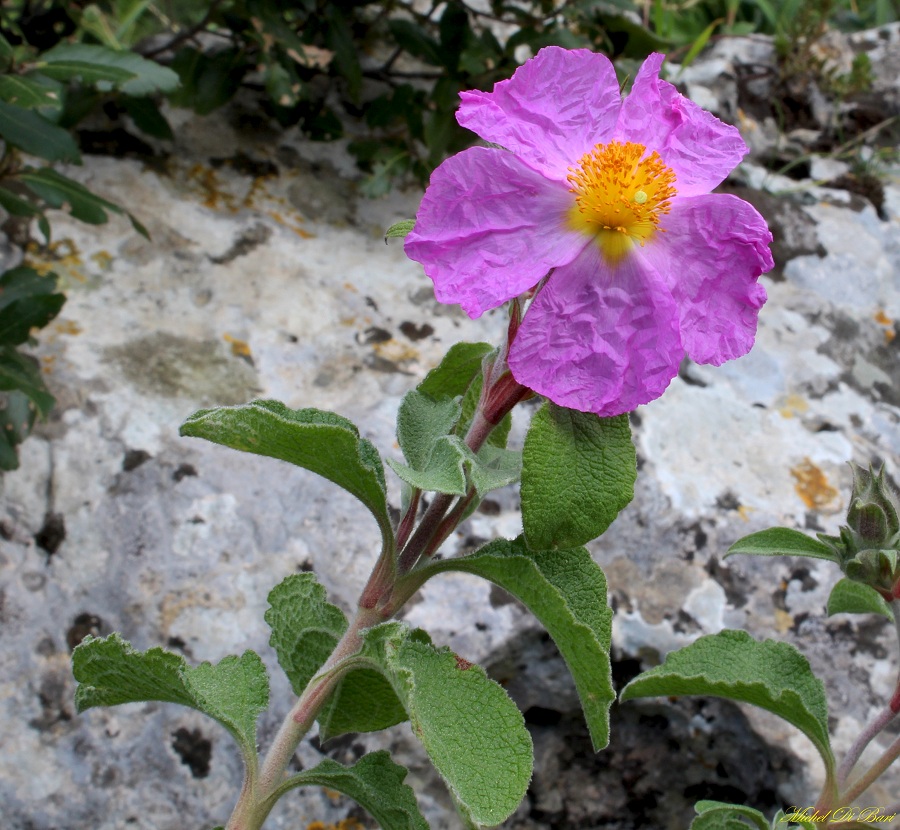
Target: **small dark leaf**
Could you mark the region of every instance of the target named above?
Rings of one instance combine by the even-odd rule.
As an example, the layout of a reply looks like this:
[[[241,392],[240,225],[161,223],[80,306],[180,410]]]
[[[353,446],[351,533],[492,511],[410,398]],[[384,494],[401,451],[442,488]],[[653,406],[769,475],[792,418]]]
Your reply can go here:
[[[81,159],[80,154],[73,138],[67,131],[56,126],[35,112],[0,100],[0,138],[28,153],[53,162],[64,162],[79,163]]]

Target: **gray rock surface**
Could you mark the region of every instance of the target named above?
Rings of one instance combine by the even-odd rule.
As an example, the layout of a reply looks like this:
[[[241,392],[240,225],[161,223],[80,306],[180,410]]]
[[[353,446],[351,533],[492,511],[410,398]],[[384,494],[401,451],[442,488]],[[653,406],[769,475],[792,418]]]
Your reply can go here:
[[[276,664],[263,618],[268,590],[289,573],[312,568],[337,604],[350,609],[375,558],[377,531],[351,498],[305,471],[177,436],[178,425],[197,408],[263,397],[336,411],[354,420],[383,453],[400,457],[393,433],[397,403],[454,341],[499,339],[504,321],[499,313],[475,321],[434,301],[429,282],[396,244],[383,245],[384,228],[414,214],[420,192],[403,192],[376,203],[355,198],[354,168],[338,148],[242,125],[238,106],[200,120],[175,111],[176,143],[163,166],[97,156],[67,173],[135,212],[153,234],[151,243],[136,236],[124,219],[91,228],[55,215],[53,246],[28,253],[27,260],[60,273],[69,300],[37,351],[60,406],[22,449],[22,468],[3,479],[0,543],[0,710],[5,725],[0,756],[0,804],[8,830],[205,828],[226,821],[241,774],[226,732],[198,714],[169,705],[143,704],[75,715],[69,651],[84,635],[119,631],[139,649],[165,644],[196,663],[255,648],[269,665],[274,703],[259,725],[263,745],[290,704],[290,691]],[[664,396],[632,417],[641,466],[635,501],[591,550],[610,579],[617,681],[621,682],[702,634],[735,626],[797,644],[826,681],[838,750],[845,748],[896,682],[897,649],[892,627],[870,617],[824,617],[824,605],[838,572],[817,560],[721,559],[736,537],[776,524],[833,532],[846,508],[850,462],[886,461],[892,475],[900,470],[900,338],[900,183],[885,175],[883,211],[846,190],[821,188],[813,179],[783,181],[758,164],[767,150],[763,141],[736,181],[770,218],[779,247],[756,346],[748,357],[716,369],[687,364]],[[745,801],[766,810],[812,800],[822,772],[810,745],[776,719],[716,701],[651,701],[615,707],[611,749],[596,756],[590,751],[571,682],[544,632],[515,601],[472,577],[449,576],[428,584],[405,616],[468,659],[485,664],[523,707],[535,740],[537,766],[532,790],[510,826],[686,827],[692,801],[706,797]],[[385,745],[404,763],[432,827],[458,827],[449,799],[404,725],[385,734],[336,741],[323,749],[341,762]],[[768,45],[755,40],[727,42],[687,75],[689,92],[737,112],[734,66]],[[448,542],[448,553],[521,530],[516,492],[502,490]],[[269,823],[284,828],[362,815],[349,801],[306,789],[284,799]],[[874,804],[896,801],[900,774],[866,796]],[[310,767],[321,755],[316,740],[302,745],[297,763]],[[871,35],[873,51],[897,35]]]

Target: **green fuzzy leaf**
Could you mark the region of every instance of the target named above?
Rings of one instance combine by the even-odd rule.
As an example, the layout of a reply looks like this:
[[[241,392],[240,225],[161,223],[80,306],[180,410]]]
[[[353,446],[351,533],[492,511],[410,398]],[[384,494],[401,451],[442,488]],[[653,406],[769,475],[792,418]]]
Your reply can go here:
[[[702,801],[695,804],[695,809],[698,814],[690,826],[690,830],[746,830],[749,826],[758,830],[770,830],[770,825],[763,814],[753,808],[714,801]]]
[[[835,585],[830,593],[827,605],[827,612],[829,616],[839,613],[871,613],[880,614],[893,622],[894,617],[890,606],[876,590],[868,585],[845,578],[841,578]]]
[[[215,665],[204,663],[191,668],[181,656],[157,647],[140,653],[116,633],[104,638],[86,637],[73,653],[73,673],[78,684],[75,694],[76,709],[80,713],[97,706],[110,706],[143,701],[158,701],[176,703],[196,709],[220,722],[234,736],[246,756],[256,757],[256,718],[268,705],[269,690],[266,671],[258,655],[248,650],[240,657],[228,656]]]
[[[300,695],[332,652],[346,629],[347,621],[340,609],[327,602],[325,590],[310,573],[290,575],[271,591],[268,598],[270,606],[264,617],[271,630],[270,645],[275,649],[280,665],[288,677],[295,694]],[[380,674],[369,669],[358,669],[342,679],[319,715],[322,741],[347,732],[379,731],[406,719],[406,713],[386,679]]]
[[[822,682],[813,674],[805,657],[791,645],[770,640],[759,642],[743,631],[725,630],[720,633],[701,637],[689,646],[669,654],[663,664],[639,675],[622,690],[620,700],[655,696],[708,695],[749,703],[772,712],[801,730],[816,746],[829,772],[833,770],[834,762],[829,740],[827,706]]]
[[[445,396],[452,398],[465,395],[475,379],[480,373],[484,358],[493,351],[493,347],[486,343],[456,343],[447,352],[439,365],[430,371],[417,387],[419,391],[436,399]]]
[[[380,731],[407,720],[407,713],[387,679],[380,672],[363,668],[350,672],[339,683],[328,702],[323,708],[318,718],[321,739],[325,741],[348,733],[371,732]]]
[[[67,177],[50,168],[27,168],[15,177],[53,208],[66,209],[74,218],[89,224],[105,224],[108,220],[107,211],[127,216],[136,231],[149,240],[149,235],[145,228],[133,215],[116,204],[96,195],[78,182]]]
[[[290,787],[316,785],[340,792],[351,798],[366,809],[375,819],[383,830],[428,830],[428,825],[418,808],[413,790],[403,782],[407,772],[406,768],[393,762],[386,751],[380,751],[362,756],[354,766],[346,767],[328,758],[314,768],[295,775],[285,784]]]
[[[748,554],[766,556],[805,556],[835,562],[839,561],[837,554],[829,546],[794,529],[777,527],[750,534],[732,544],[724,556],[726,557],[736,554]]]
[[[513,541],[499,540],[490,543],[475,553],[462,558],[437,561],[422,569],[421,575],[425,580],[435,574],[450,571],[462,571],[478,575],[498,585],[519,599],[543,624],[558,647],[572,674],[579,694],[595,752],[606,746],[609,739],[609,708],[615,699],[609,658],[612,612],[607,603],[607,584],[603,572],[584,548],[536,552],[528,549],[521,537]]]
[[[480,498],[489,491],[516,481],[520,473],[520,458],[518,453],[487,445],[477,455],[456,435],[451,434],[461,417],[461,407],[458,399],[441,398],[437,400],[418,390],[410,390],[399,407],[397,432],[398,442],[409,464],[405,465],[389,459],[388,463],[401,479],[417,489],[464,496],[471,483]]]
[[[444,436],[434,442],[430,453],[420,469],[405,465],[392,459],[387,459],[387,463],[402,480],[411,486],[423,491],[430,491],[462,496],[467,492],[467,480],[465,467],[467,447],[456,437]]]
[[[104,46],[80,43],[61,43],[40,56],[39,70],[44,74],[63,80],[79,76],[85,83],[113,87],[131,96],[144,96],[160,92],[173,92],[179,85],[178,75],[172,70],[131,51],[117,51]]]
[[[601,535],[633,497],[633,488],[636,477],[636,456],[626,415],[604,418],[567,409],[548,403],[535,413],[525,440],[521,492],[524,533],[528,546],[536,550],[577,547]]]
[[[29,154],[54,162],[65,162],[78,163],[82,160],[77,146],[71,135],[65,130],[51,123],[35,112],[0,100],[0,138]]]
[[[59,92],[46,84],[27,77],[15,75],[2,75],[0,79],[0,99],[26,109],[37,109],[45,107],[58,107],[60,103]]]
[[[811,820],[811,816],[813,811],[808,808],[801,810],[796,810],[792,809],[791,812],[787,813],[780,809],[774,815],[771,822],[767,827],[788,830],[794,830],[794,828],[802,828],[802,830],[816,830],[820,826],[821,822],[817,823]]]
[[[42,276],[32,269],[25,267],[17,267],[0,275],[0,345],[20,345],[28,340],[32,328],[42,328],[55,318],[65,302],[65,296],[60,293],[54,293],[56,286],[56,276]]]
[[[487,677],[483,669],[459,658],[447,649],[436,649],[421,630],[412,631],[402,623],[390,622],[365,631],[362,653],[356,660],[380,671],[389,681],[408,713],[413,731],[422,743],[432,762],[445,781],[465,819],[472,823],[493,826],[507,818],[519,805],[530,781],[532,765],[532,745],[521,714],[502,688]]]
[[[430,371],[416,389],[434,398],[462,396],[462,414],[456,429],[457,434],[463,436],[467,432],[478,404],[483,381],[482,374],[482,366],[485,359],[496,350],[487,343],[458,343],[450,348],[439,365]],[[511,416],[507,415],[488,437],[488,444],[505,449],[507,439],[511,426]]]
[[[458,421],[461,414],[461,408],[458,400],[445,398],[435,399],[417,390],[410,390],[404,397],[398,409],[397,428],[398,443],[410,467],[416,470],[423,470],[427,465],[436,441],[450,433]]]
[[[292,410],[277,401],[258,400],[245,405],[198,411],[188,418],[180,428],[180,435],[201,438],[239,450],[279,459],[307,469],[328,479],[358,498],[372,512],[379,524],[386,545],[391,544],[393,533],[386,500],[384,473],[380,457],[371,442],[359,436],[357,428],[348,420],[335,414],[315,409]]]
[[[265,620],[272,632],[269,643],[275,650],[280,665],[288,677],[295,694],[300,695],[315,674],[331,653],[348,625],[342,610],[326,601],[326,591],[311,573],[289,575],[268,594],[269,609],[265,612]]]
[[[408,220],[403,220],[390,226],[385,233],[385,242],[391,238],[405,238],[413,228],[415,225],[415,221],[413,218]]]
[[[402,480],[420,490],[437,492],[460,496],[466,493],[470,484],[474,487],[479,500],[491,490],[516,482],[521,474],[520,453],[503,449],[486,444],[476,456],[458,436],[442,436],[434,442],[431,453],[420,471],[388,458],[388,463]]]

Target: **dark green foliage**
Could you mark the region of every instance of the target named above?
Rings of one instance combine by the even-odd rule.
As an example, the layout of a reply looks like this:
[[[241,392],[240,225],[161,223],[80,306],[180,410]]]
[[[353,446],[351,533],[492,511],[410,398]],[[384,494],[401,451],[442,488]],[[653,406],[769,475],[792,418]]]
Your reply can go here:
[[[42,276],[30,268],[18,267],[7,271],[0,276],[0,471],[18,468],[17,446],[29,434],[38,415],[47,416],[55,401],[46,388],[37,361],[18,351],[18,347],[29,341],[31,329],[44,327],[58,314],[65,300],[64,296],[56,291],[56,274]]]

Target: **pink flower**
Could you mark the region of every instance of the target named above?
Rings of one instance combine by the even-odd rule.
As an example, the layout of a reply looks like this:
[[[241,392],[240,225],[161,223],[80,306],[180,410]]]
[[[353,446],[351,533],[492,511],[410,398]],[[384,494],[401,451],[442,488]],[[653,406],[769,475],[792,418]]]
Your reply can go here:
[[[440,302],[459,304],[473,318],[527,292],[550,275],[531,304],[510,348],[509,365],[515,380],[561,405],[606,416],[627,412],[660,396],[676,373],[686,352],[695,362],[717,364],[746,354],[754,343],[758,312],[767,295],[756,279],[774,264],[768,247],[772,237],[762,217],[748,203],[732,195],[710,194],[748,151],[737,130],[698,107],[657,76],[664,56],[653,53],[638,71],[631,94],[622,100],[613,66],[606,57],[586,51],[546,47],[491,92],[462,92],[458,123],[505,149],[472,147],[445,161],[433,174],[405,248],[411,258],[422,263]]]

